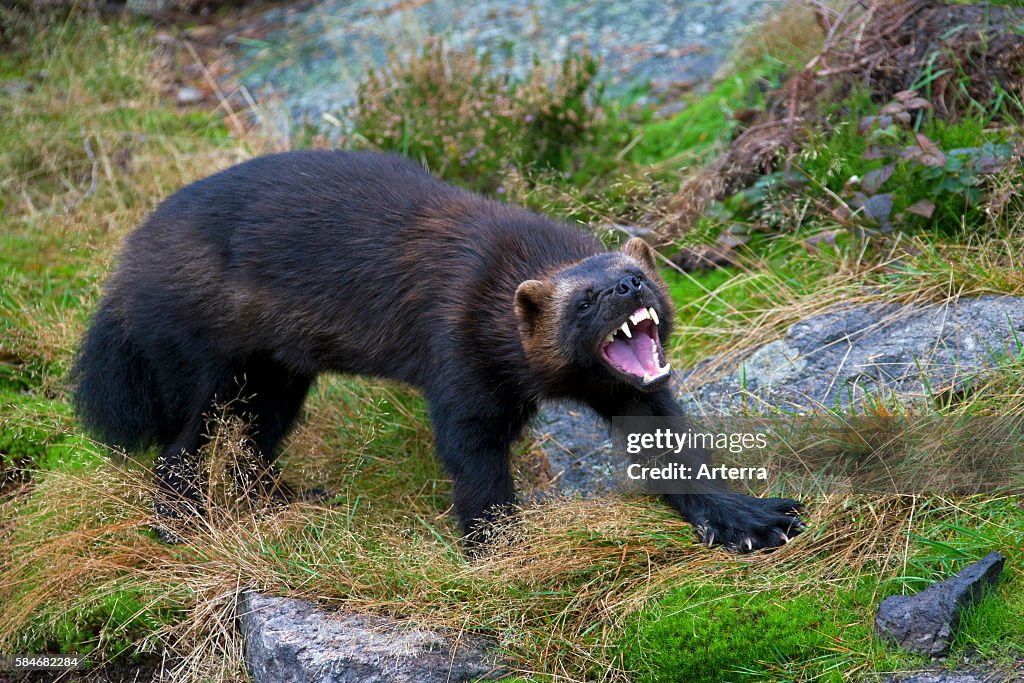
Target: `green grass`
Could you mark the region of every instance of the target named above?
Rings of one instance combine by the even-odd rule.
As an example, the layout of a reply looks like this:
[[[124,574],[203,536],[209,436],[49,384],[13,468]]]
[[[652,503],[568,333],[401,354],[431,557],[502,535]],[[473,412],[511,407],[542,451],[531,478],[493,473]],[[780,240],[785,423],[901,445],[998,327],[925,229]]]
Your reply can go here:
[[[775,83],[776,69],[761,64],[729,75],[705,94],[685,98],[686,108],[666,119],[647,122],[640,129],[641,138],[629,155],[631,160],[642,165],[660,164],[670,160],[702,158],[716,145],[730,138],[737,129],[738,123],[734,116],[739,109],[756,107],[763,104],[763,99],[750,93],[757,93],[755,86],[759,81],[769,84]]]
[[[72,412],[65,402],[49,399],[0,381],[0,406],[4,407],[0,422],[0,465],[8,467],[25,467],[41,470],[57,469],[71,471],[85,467],[94,466],[101,462],[88,440],[75,432]]]

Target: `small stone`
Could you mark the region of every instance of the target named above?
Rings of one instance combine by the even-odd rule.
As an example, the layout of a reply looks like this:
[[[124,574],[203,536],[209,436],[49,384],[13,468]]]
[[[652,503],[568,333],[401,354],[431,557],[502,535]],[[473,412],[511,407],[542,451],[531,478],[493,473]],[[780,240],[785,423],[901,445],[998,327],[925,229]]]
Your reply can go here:
[[[293,682],[348,683],[451,683],[496,677],[504,674],[481,639],[463,634],[451,634],[411,626],[386,618],[326,610],[303,600],[268,596],[251,591],[240,594],[237,607],[241,631],[245,641],[245,661],[254,683],[289,683]]]
[[[891,678],[886,680],[886,683],[991,683],[996,680],[1010,680],[1001,677],[997,678],[983,674],[977,675],[973,673],[941,672],[927,672],[916,674],[910,677],[901,679]]]
[[[203,40],[215,36],[217,30],[217,26],[210,24],[201,24],[185,30],[190,39],[197,40]]]
[[[184,86],[178,90],[176,100],[179,105],[191,105],[201,102],[204,98],[202,92],[195,88],[190,86]]]
[[[676,100],[660,107],[655,110],[654,117],[660,119],[667,119],[685,110],[688,106],[688,102],[684,100]]]
[[[19,80],[21,79],[5,82],[2,87],[2,91],[7,95],[13,97],[17,97],[33,90],[34,88],[33,84],[25,80]]]
[[[878,635],[910,652],[938,656],[947,654],[957,631],[963,610],[979,600],[984,589],[997,583],[1005,561],[1004,555],[993,552],[982,559],[966,567],[949,579],[936,583],[913,596],[904,595],[892,596],[882,601],[875,619],[875,630]]]

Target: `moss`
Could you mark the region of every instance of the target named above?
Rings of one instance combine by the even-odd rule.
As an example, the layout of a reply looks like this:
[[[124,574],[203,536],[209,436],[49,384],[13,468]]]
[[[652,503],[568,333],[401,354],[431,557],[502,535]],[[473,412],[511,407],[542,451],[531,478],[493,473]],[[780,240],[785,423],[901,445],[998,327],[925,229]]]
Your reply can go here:
[[[91,664],[123,658],[127,655],[137,655],[152,648],[140,647],[156,631],[180,619],[177,610],[164,604],[154,604],[135,586],[120,589],[107,585],[102,593],[81,596],[78,604],[60,614],[46,615],[45,610],[39,616],[39,623],[48,617],[49,624],[36,635],[28,633],[21,647],[23,652],[80,654]],[[88,661],[95,652],[97,661]]]
[[[706,683],[725,681],[802,680],[805,666],[810,663],[823,672],[816,680],[841,681],[848,656],[836,644],[869,640],[869,629],[863,624],[850,624],[850,598],[826,590],[814,595],[789,595],[778,589],[749,593],[707,586],[694,589],[688,587],[672,593],[644,613],[627,632],[623,653],[627,668],[636,672],[637,683],[655,682]]]

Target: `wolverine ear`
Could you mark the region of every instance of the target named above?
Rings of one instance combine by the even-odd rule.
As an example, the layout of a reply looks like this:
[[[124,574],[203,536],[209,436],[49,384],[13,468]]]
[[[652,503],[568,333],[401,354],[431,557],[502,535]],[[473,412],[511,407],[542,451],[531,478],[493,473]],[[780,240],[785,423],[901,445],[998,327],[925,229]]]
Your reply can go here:
[[[545,302],[549,295],[549,286],[540,280],[528,280],[521,283],[517,288],[515,295],[515,309],[522,328],[526,331],[532,333],[534,327],[544,309]]]
[[[631,237],[621,249],[621,252],[637,260],[642,264],[653,272],[657,274],[657,268],[654,251],[644,239],[637,237]]]

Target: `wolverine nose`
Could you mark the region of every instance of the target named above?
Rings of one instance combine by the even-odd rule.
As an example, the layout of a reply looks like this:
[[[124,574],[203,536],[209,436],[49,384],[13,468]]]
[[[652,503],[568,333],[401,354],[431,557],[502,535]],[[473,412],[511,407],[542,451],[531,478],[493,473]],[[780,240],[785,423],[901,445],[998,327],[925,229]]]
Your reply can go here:
[[[616,294],[623,296],[632,296],[637,295],[641,292],[643,285],[643,281],[637,276],[632,275],[621,278],[615,287]]]

